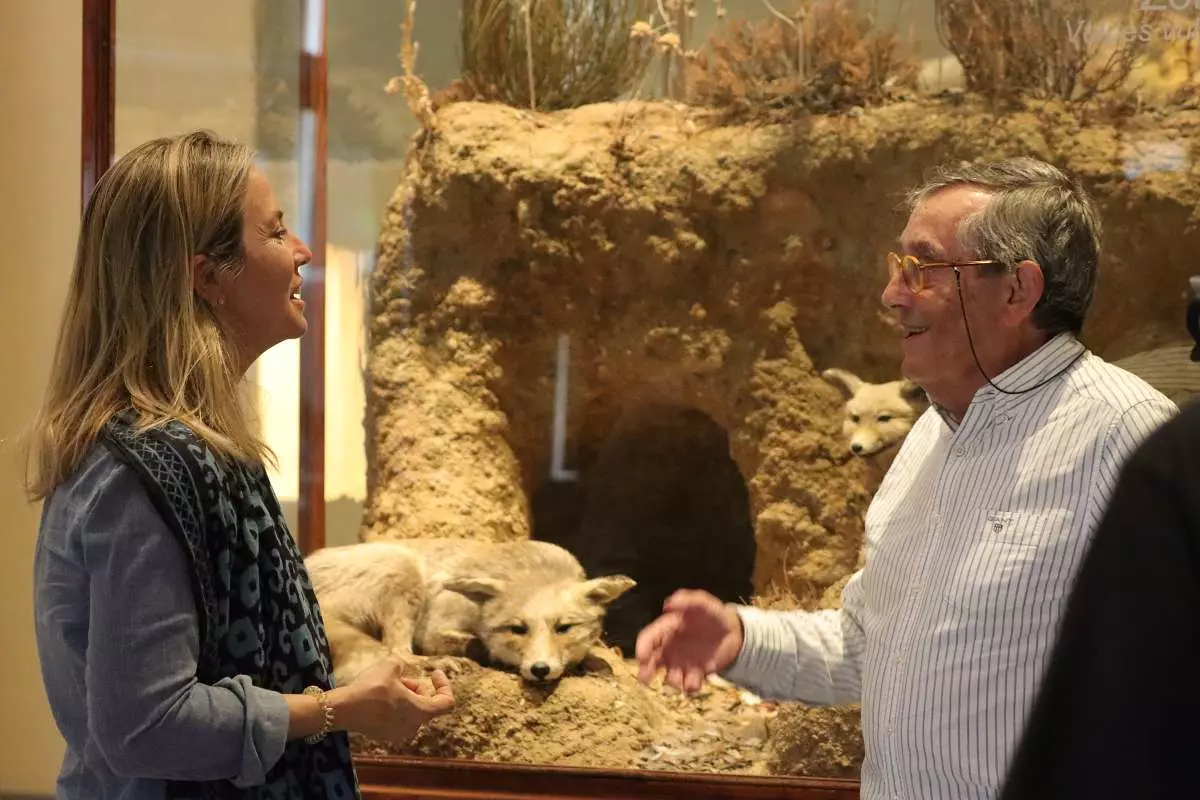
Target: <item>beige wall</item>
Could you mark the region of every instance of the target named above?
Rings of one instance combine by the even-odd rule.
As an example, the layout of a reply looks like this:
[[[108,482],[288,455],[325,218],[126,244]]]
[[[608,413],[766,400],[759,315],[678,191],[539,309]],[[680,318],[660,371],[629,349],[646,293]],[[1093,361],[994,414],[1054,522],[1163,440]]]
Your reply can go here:
[[[56,323],[68,279],[79,210],[81,26],[80,3],[39,0],[4,0],[0,16],[0,163],[0,237],[4,245],[0,299],[0,372],[5,378],[0,398],[0,515],[4,525],[0,538],[0,703],[4,720],[0,735],[0,794],[51,793],[63,747],[42,692],[32,628],[31,561],[39,510],[24,503],[12,438],[35,411],[48,370]]]

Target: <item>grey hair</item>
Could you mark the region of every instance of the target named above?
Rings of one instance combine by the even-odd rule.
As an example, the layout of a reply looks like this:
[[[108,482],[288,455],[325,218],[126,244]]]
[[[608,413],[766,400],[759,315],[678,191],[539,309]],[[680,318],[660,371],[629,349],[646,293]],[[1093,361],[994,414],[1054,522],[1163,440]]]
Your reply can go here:
[[[1011,266],[1027,258],[1038,263],[1044,275],[1044,293],[1033,312],[1033,324],[1050,336],[1066,331],[1079,335],[1094,293],[1098,270],[1102,224],[1093,200],[1078,179],[1050,164],[1030,156],[978,164],[968,162],[936,168],[919,188],[909,191],[905,202],[910,211],[932,194],[953,185],[970,184],[995,195],[980,211],[965,218],[958,227],[959,242],[981,260],[995,260]]]

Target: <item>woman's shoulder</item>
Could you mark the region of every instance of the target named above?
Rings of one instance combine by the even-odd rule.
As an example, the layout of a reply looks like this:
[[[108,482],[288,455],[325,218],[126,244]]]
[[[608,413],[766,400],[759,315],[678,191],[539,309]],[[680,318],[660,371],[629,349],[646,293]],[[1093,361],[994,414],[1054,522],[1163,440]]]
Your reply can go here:
[[[130,466],[123,462],[100,440],[92,444],[74,471],[49,494],[43,505],[40,535],[49,542],[59,540],[66,546],[66,540],[85,529],[102,528],[94,517],[109,514],[119,509],[129,510],[141,504],[149,504],[149,498]]]
[[[97,440],[89,448],[73,472],[61,483],[56,487],[47,499],[47,505],[72,506],[82,506],[90,504],[98,497],[127,482],[133,477],[129,466],[118,458],[103,441]]]

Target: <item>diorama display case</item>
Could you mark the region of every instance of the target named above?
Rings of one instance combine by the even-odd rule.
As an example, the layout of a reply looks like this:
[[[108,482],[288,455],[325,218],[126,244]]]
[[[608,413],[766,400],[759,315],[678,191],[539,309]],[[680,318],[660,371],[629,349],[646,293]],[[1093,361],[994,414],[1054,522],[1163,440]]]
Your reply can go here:
[[[358,759],[358,770],[364,797],[380,800],[422,800],[436,798],[486,798],[493,800],[531,800],[535,798],[597,798],[729,800],[759,798],[778,800],[850,800],[859,796],[859,781],[838,779],[770,778],[658,771],[591,769],[493,763],[451,759],[371,756]],[[310,330],[300,344],[300,477],[297,536],[304,553],[325,545],[324,481],[325,477],[325,351],[322,333],[326,311],[320,279],[304,289]],[[81,204],[114,159],[116,102],[117,0],[83,0],[83,84],[81,139]],[[327,192],[324,172],[326,139],[326,54],[322,48],[303,50],[300,55],[300,106],[315,122],[308,134],[311,158],[306,159],[308,196],[300,199],[303,214],[308,217],[308,243],[315,256],[309,270],[322,270]],[[325,14],[325,3],[297,0],[300,15]]]

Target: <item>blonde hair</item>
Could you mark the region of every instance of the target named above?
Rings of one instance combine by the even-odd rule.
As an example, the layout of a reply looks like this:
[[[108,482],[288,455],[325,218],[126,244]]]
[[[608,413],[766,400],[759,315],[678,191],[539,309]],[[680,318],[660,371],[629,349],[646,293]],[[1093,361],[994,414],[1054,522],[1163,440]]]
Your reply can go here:
[[[176,419],[191,428],[221,459],[260,462],[274,457],[256,433],[238,390],[244,374],[232,341],[225,335],[212,308],[194,291],[192,258],[201,253],[218,269],[238,271],[242,264],[243,205],[254,158],[250,149],[203,131],[148,141],[125,154],[100,178],[84,210],[75,260],[46,395],[27,442],[26,488],[33,500],[43,499],[76,470],[109,419],[126,408],[136,409],[143,431]]]

